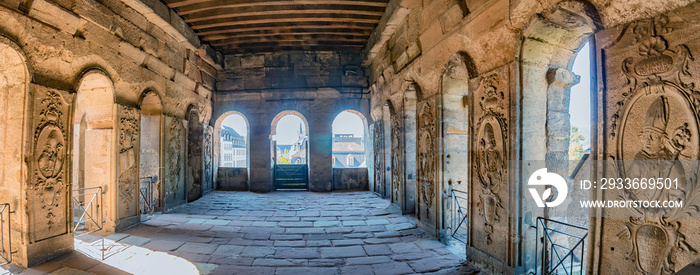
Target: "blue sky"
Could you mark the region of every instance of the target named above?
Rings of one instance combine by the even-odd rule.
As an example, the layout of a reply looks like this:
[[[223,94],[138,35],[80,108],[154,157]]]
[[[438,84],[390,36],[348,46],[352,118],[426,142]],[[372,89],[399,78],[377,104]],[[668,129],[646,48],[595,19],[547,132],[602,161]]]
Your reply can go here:
[[[591,78],[590,71],[590,54],[589,43],[586,43],[577,55],[573,65],[572,71],[581,77],[580,83],[571,88],[570,107],[569,111],[571,116],[570,119],[571,125],[579,128],[579,132],[587,139],[582,144],[584,149],[587,149],[590,145],[590,102],[591,98],[590,85]]]
[[[355,137],[364,137],[364,127],[362,119],[357,115],[353,113],[347,111],[343,111],[336,117],[332,124],[333,130],[333,135],[338,134],[354,134]]]
[[[301,127],[306,134],[308,135],[306,128],[303,124],[301,118],[295,115],[286,115],[279,120],[276,127],[276,137],[274,137],[277,141],[277,145],[290,145],[296,142],[298,138],[297,133]]]
[[[237,114],[233,114],[228,116],[223,120],[222,125],[227,126],[232,128],[240,135],[246,137],[248,136],[248,131],[247,126],[245,120],[242,116]]]

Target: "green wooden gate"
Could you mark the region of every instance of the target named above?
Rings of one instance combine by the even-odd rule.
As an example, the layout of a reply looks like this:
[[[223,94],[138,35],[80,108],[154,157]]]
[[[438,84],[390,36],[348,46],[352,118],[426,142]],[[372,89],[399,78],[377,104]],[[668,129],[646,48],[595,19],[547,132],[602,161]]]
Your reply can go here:
[[[274,178],[275,190],[283,189],[306,190],[308,189],[308,164],[275,164],[274,169]]]

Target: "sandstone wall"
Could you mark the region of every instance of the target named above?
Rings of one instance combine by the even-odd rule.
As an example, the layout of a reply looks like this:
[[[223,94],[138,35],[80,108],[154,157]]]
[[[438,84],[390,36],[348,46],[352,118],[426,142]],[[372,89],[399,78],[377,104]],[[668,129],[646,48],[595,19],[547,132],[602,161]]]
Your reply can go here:
[[[467,257],[489,272],[519,274],[535,271],[535,217],[555,214],[530,205],[531,198],[526,190],[527,178],[539,163],[565,170],[568,144],[568,91],[579,79],[570,71],[576,52],[595,33],[600,65],[593,90],[600,96],[591,102],[599,108],[594,140],[611,139],[607,148],[615,152],[618,145],[609,130],[620,126],[621,115],[612,116],[625,97],[651,75],[670,74],[662,64],[646,65],[642,77],[625,78],[624,58],[643,59],[635,55],[648,32],[634,30],[635,26],[661,21],[666,25],[657,29],[670,31],[657,45],[665,45],[659,54],[673,55],[687,47],[689,55],[695,55],[693,35],[694,21],[685,15],[698,11],[698,6],[690,1],[505,1],[405,0],[389,2],[385,16],[365,49],[365,63],[369,68],[375,157],[370,169],[380,188],[398,188],[391,201],[399,205],[406,204],[401,197],[411,193],[417,196],[416,216],[421,227],[438,235],[446,230],[449,223],[447,212],[450,189],[470,191],[471,197],[468,225],[471,232],[467,248]],[[612,274],[632,272],[665,273],[674,272],[693,261],[680,252],[686,243],[695,248],[696,239],[687,235],[697,227],[693,223],[683,222],[680,230],[650,224],[591,218],[587,250],[592,251],[584,262],[589,273]],[[385,154],[391,145],[375,146],[387,142],[403,144],[408,153],[409,139],[418,140],[414,162],[409,155],[392,155],[400,160],[388,164],[387,158],[377,157],[377,151]],[[688,90],[677,92],[686,95],[686,102],[669,100],[672,109],[686,110],[675,115],[695,126],[695,117]],[[656,233],[684,237],[685,243],[671,245],[670,239],[639,239]],[[676,86],[693,87],[690,80],[667,78],[661,80],[674,82]],[[405,141],[395,140],[382,125],[392,125]],[[666,252],[651,251],[648,244],[654,241],[662,242]],[[592,148],[595,159],[607,159],[609,153],[599,148]],[[408,192],[407,178],[417,174],[416,191]],[[614,235],[626,228],[633,232],[625,241]],[[623,258],[629,247],[635,248],[636,257]],[[405,135],[410,124],[416,124],[417,133]],[[466,87],[457,92],[450,86],[460,82]],[[395,175],[391,179],[383,173],[388,165]],[[460,153],[454,144],[461,142],[468,150]],[[442,122],[433,128],[423,117]],[[691,76],[695,64],[679,75]],[[438,109],[434,117],[428,116],[431,107]],[[630,89],[625,79],[637,84]],[[617,229],[610,232],[601,230],[611,226]],[[455,152],[466,157],[454,160]],[[416,103],[410,101],[417,89]],[[395,116],[403,117],[403,121],[396,122]],[[387,113],[387,104],[391,106],[393,112]],[[602,172],[592,168],[591,175]],[[446,80],[458,75],[458,81]],[[455,74],[455,67],[465,72]],[[455,172],[460,166],[466,172]],[[625,148],[638,148],[636,143]],[[641,108],[651,104],[646,100]],[[693,152],[690,159],[698,159]]]
[[[71,195],[73,174],[72,149],[78,145],[73,132],[76,93],[88,72],[98,71],[107,78],[114,97],[107,105],[86,107],[100,109],[109,119],[88,122],[88,129],[103,129],[109,144],[105,152],[114,152],[98,163],[112,167],[103,171],[104,183],[104,230],[110,232],[139,222],[138,210],[140,108],[143,94],[147,91],[156,92],[162,103],[163,114],[168,118],[164,128],[158,131],[162,135],[170,130],[166,127],[184,118],[187,110],[196,109],[200,113],[199,125],[209,123],[212,108],[211,99],[217,72],[221,67],[221,56],[201,45],[194,33],[175,15],[162,13],[164,5],[154,0],[145,5],[138,1],[97,1],[87,0],[41,1],[3,1],[0,5],[0,42],[3,48],[3,56],[13,57],[0,66],[4,77],[18,81],[2,88],[3,106],[26,106],[13,109],[3,130],[13,140],[2,144],[23,144],[4,156],[8,161],[3,170],[21,169],[24,176],[1,182],[0,193],[3,202],[9,202],[16,213],[12,215],[13,248],[18,250],[14,260],[21,265],[32,265],[72,248],[72,218]],[[170,163],[181,158],[162,158],[160,166],[174,168],[160,170],[164,192],[171,196],[159,202],[159,209],[168,208],[184,200],[177,182],[184,181],[185,169],[176,169],[186,162]],[[185,152],[184,144],[173,145],[171,141],[184,142],[187,129],[183,127],[176,137],[163,139],[162,148],[179,147],[177,153]],[[27,160],[40,157],[45,150],[45,157],[32,164],[25,164],[14,156],[25,155]],[[37,165],[43,169],[42,177],[36,176],[33,170]],[[13,124],[11,116],[28,122],[24,124]]]
[[[218,121],[223,120],[228,112],[234,111],[243,115],[249,123],[249,149],[248,185],[251,191],[266,192],[273,190],[273,182],[271,177],[272,159],[270,141],[273,121],[282,111],[297,111],[307,123],[310,150],[309,155],[309,190],[327,192],[332,191],[333,175],[331,166],[332,138],[332,123],[336,116],[344,110],[355,110],[368,119],[369,109],[369,96],[367,88],[367,78],[364,70],[361,66],[361,57],[359,53],[317,52],[285,52],[276,53],[225,56],[225,68],[219,76],[217,84],[217,92],[214,96],[214,118]],[[219,148],[214,148],[214,152],[218,152]]]

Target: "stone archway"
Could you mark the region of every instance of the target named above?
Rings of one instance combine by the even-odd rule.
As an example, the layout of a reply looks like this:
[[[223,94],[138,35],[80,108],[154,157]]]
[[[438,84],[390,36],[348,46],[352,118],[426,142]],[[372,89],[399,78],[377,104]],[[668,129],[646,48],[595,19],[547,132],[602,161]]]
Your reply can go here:
[[[311,145],[308,139],[309,135],[309,124],[305,117],[297,111],[287,110],[279,113],[272,119],[270,135],[271,162],[271,174],[274,189],[309,189],[311,166],[310,151]],[[292,150],[296,152],[296,157],[290,152],[288,157],[289,163],[286,164],[281,155],[284,150],[277,146],[277,130],[280,120],[287,116],[297,116],[301,121],[301,127],[300,131],[306,131],[304,135],[300,132],[299,141],[291,145]],[[283,178],[279,175],[285,175]],[[305,176],[302,172],[306,172]],[[289,176],[289,181],[286,177]],[[293,166],[298,165],[298,167]]]
[[[142,214],[147,214],[157,210],[162,210],[164,206],[164,196],[163,171],[162,167],[163,159],[162,149],[163,139],[163,109],[162,102],[159,95],[154,90],[147,90],[142,94],[140,102],[140,121],[139,168],[140,187],[139,200],[140,198],[139,208]]]
[[[578,52],[590,39],[594,33],[602,28],[600,19],[594,6],[585,1],[563,1],[533,17],[522,31],[521,43],[516,52],[516,60],[518,67],[516,78],[516,97],[511,99],[509,95],[493,102],[515,102],[515,119],[519,120],[512,134],[516,141],[514,157],[523,161],[514,163],[510,166],[507,176],[514,172],[512,179],[519,183],[516,187],[505,187],[521,204],[511,206],[509,202],[503,200],[504,196],[497,196],[500,206],[496,207],[501,216],[506,215],[518,217],[528,216],[521,227],[522,245],[525,251],[536,251],[536,241],[529,236],[536,236],[536,230],[527,226],[536,224],[536,217],[553,218],[560,222],[567,222],[567,216],[588,216],[590,211],[575,212],[565,206],[557,208],[540,208],[536,206],[528,191],[523,191],[529,177],[539,168],[547,167],[548,171],[565,176],[569,176],[569,157],[568,153],[570,129],[569,114],[569,100],[572,86],[578,83],[579,77],[572,72],[571,68]],[[509,134],[505,131],[498,131],[498,127],[506,126],[507,130],[511,122],[507,119],[501,119],[499,114],[509,114],[496,107],[483,109],[479,116],[474,118],[492,126],[496,135],[502,134],[505,139]],[[489,94],[503,89],[499,83],[505,74],[499,72],[481,80],[480,93],[485,96],[484,104],[488,103]],[[586,248],[588,255],[583,255],[580,265],[589,273],[599,273],[593,270],[592,258],[589,252],[596,241],[588,238]],[[534,258],[522,255],[524,266],[528,269],[538,268]],[[591,157],[595,158],[596,136],[594,129],[591,136]],[[477,133],[483,144],[487,144],[489,139],[487,132]],[[499,249],[496,253],[505,261],[510,251]],[[507,225],[497,222],[493,227],[493,234],[498,234],[499,229]],[[595,237],[595,230],[588,230],[588,236]],[[504,187],[490,189],[503,193]],[[594,94],[597,88],[592,82],[591,90]],[[582,232],[568,232],[573,235],[582,235]],[[597,102],[592,102],[592,107],[597,110]],[[506,156],[510,153],[504,149],[501,154]],[[592,168],[590,176],[597,173]],[[585,218],[587,224],[589,219]]]
[[[74,228],[85,231],[102,230],[106,232],[115,232],[118,217],[115,211],[120,205],[119,195],[114,192],[117,188],[117,172],[114,168],[113,156],[115,152],[115,141],[116,133],[114,129],[115,117],[114,91],[113,84],[110,78],[100,70],[94,69],[84,73],[78,85],[73,118],[73,177],[72,190],[73,202],[90,206],[88,207],[74,207],[73,220],[77,223]],[[93,217],[82,221],[81,217]]]
[[[471,163],[469,157],[471,143],[469,135],[471,122],[470,105],[472,101],[470,97],[470,79],[477,77],[471,57],[462,51],[450,56],[441,77],[440,90],[442,105],[443,126],[442,131],[442,180],[440,189],[442,213],[442,229],[446,231],[445,242],[453,238],[460,241],[451,242],[458,245],[463,245],[469,237],[468,223],[466,222],[469,210],[470,179]]]
[[[369,183],[368,166],[373,160],[369,159],[369,136],[368,123],[366,117],[361,112],[351,109],[347,109],[338,113],[335,117],[332,124],[332,152],[331,159],[333,178],[332,190],[369,190]],[[355,135],[360,127],[361,135]]]
[[[217,190],[249,190],[250,176],[250,143],[251,127],[248,119],[243,113],[236,111],[229,111],[224,113],[216,120],[213,131],[213,154],[213,181]],[[223,140],[222,131],[222,126],[225,119],[230,116],[239,116],[245,125],[246,133],[243,141],[245,144],[245,163],[241,168],[241,165],[235,165],[232,167],[224,167],[223,163],[222,144]],[[229,141],[230,146],[233,146],[233,141]]]

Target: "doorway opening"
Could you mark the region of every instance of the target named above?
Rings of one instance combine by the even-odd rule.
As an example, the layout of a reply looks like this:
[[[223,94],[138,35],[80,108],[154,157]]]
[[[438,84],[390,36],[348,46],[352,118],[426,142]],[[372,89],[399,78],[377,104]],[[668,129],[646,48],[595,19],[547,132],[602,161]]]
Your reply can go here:
[[[300,113],[293,111],[285,111],[278,114],[273,120],[271,127],[271,135],[273,175],[272,176],[275,190],[308,190],[309,176],[308,153],[309,149],[308,130],[308,124],[305,119]]]

